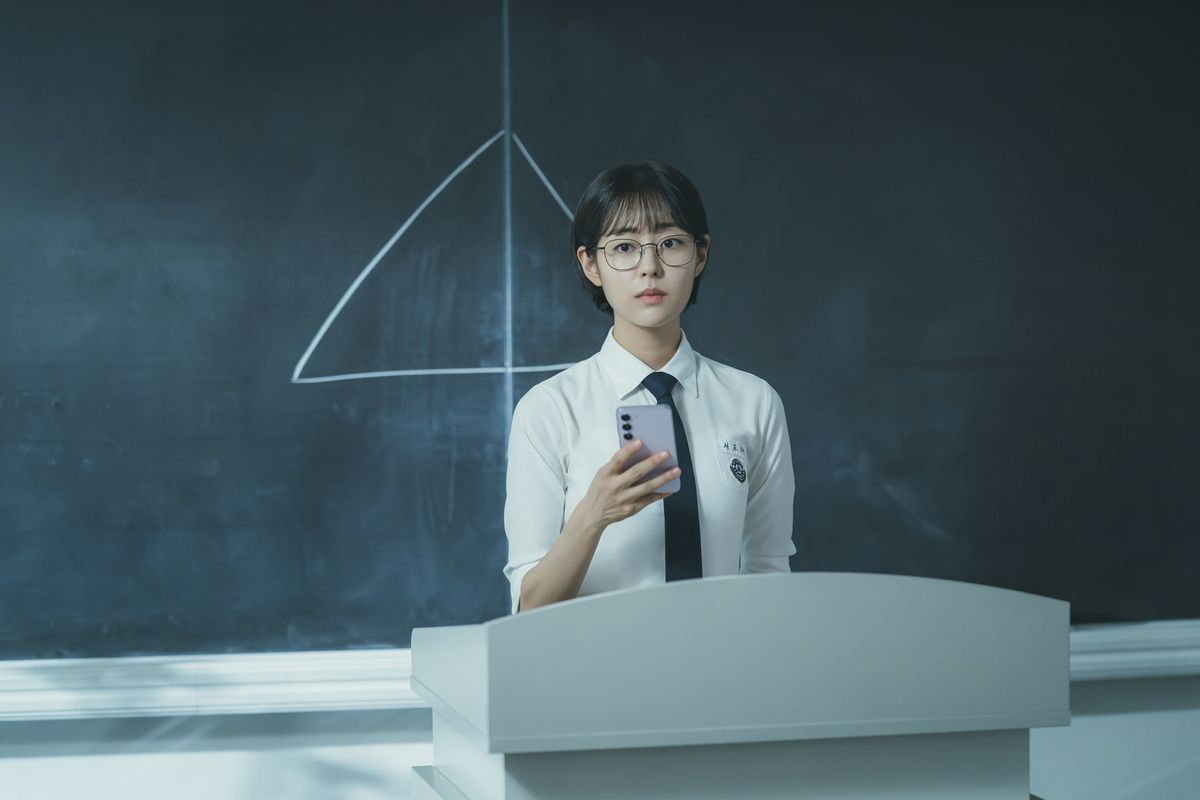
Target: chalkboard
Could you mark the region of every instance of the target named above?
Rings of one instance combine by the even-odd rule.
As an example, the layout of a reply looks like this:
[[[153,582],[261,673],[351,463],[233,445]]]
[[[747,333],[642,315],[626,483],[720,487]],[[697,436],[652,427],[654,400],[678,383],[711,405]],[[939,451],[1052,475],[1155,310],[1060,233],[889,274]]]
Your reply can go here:
[[[687,172],[705,198],[714,246],[697,305],[682,320],[697,351],[767,378],[786,402],[797,482],[794,570],[885,571],[979,582],[1069,599],[1075,622],[1200,617],[1197,321],[1198,10],[1185,4],[834,3],[230,2],[3,4],[0,62],[0,658],[34,658],[408,646],[412,627],[477,622],[505,613],[504,449],[512,404],[532,385],[598,349],[611,320],[592,307],[575,277],[568,218],[587,181],[611,163],[656,156]]]

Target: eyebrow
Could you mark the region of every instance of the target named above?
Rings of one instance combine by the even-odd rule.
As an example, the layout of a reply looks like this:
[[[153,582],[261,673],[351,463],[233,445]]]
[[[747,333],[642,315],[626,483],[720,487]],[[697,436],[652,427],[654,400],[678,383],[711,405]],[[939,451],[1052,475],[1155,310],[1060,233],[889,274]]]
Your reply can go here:
[[[679,228],[680,226],[673,222],[660,222],[652,228],[652,232],[659,232],[674,228]],[[637,232],[636,228],[630,226],[626,226],[612,233],[611,235],[620,235]]]

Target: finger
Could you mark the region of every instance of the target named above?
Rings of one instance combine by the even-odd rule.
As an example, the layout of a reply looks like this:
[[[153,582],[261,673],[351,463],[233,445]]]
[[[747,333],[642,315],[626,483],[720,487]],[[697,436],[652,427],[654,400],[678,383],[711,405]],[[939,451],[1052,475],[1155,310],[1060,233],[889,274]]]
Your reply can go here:
[[[606,467],[610,472],[619,473],[622,467],[627,460],[641,448],[642,443],[640,439],[635,439],[618,449],[606,465]]]
[[[682,473],[681,468],[675,467],[658,476],[652,481],[646,482],[656,488],[660,487],[680,477]]]
[[[652,492],[666,483],[679,477],[680,473],[677,467],[653,478],[635,486],[629,486],[620,494],[621,501],[637,500]],[[672,493],[667,493],[662,496],[668,496]],[[654,498],[646,502],[652,502]]]
[[[641,479],[649,473],[663,464],[668,460],[670,454],[665,451],[660,451],[644,459],[633,466],[628,468],[623,475],[625,485],[629,485]]]

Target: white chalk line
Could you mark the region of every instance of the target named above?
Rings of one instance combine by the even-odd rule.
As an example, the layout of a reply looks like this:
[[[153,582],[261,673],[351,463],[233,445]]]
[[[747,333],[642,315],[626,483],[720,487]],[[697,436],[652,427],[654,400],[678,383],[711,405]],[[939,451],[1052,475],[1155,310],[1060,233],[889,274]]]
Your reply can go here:
[[[517,134],[514,131],[513,137],[518,147],[529,164],[563,211],[569,219],[573,220],[573,214],[561,198],[532,157]]]
[[[483,144],[448,175],[415,210],[357,276],[326,319],[294,369],[291,382],[298,384],[324,383],[373,378],[460,374],[501,374],[560,371],[571,366],[576,362],[543,365],[515,366],[511,364],[511,296],[508,297],[509,308],[508,333],[504,367],[406,369],[348,373],[335,375],[301,378],[300,374],[325,334],[350,299],[367,277],[428,205],[448,186],[450,182],[490,146],[506,134],[506,129],[502,129]],[[573,220],[573,215],[518,136],[514,131],[512,137],[529,165],[568,218]],[[511,253],[506,247],[506,291],[511,293]],[[507,228],[511,223],[506,214],[506,241],[511,233]],[[512,187],[506,184],[506,198]]]
[[[505,133],[502,129],[482,145],[445,178],[408,218],[360,273],[344,294],[322,325],[294,369],[291,382],[300,382],[299,376],[316,347],[350,298],[379,262],[389,251],[420,214],[446,187],[453,179]]]
[[[322,383],[373,378],[418,376],[426,375],[478,374],[526,373],[559,371],[573,366],[576,362],[529,366],[460,368],[440,368],[376,371],[294,379],[293,383]]]
[[[505,431],[504,450],[508,450],[514,389],[512,376],[513,358],[513,300],[512,219],[511,156],[510,142],[512,138],[509,54],[509,25],[508,0],[502,0],[502,91],[503,95],[502,128],[506,135],[503,158],[504,202],[505,315],[506,330],[504,362],[505,369],[504,392]]]

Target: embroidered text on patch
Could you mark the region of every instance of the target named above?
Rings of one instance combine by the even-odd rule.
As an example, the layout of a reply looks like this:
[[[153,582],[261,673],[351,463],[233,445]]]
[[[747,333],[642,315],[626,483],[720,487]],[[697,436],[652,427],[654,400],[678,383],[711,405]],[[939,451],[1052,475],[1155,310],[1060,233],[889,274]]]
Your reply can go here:
[[[745,483],[747,474],[745,465],[747,461],[747,454],[745,446],[738,441],[728,437],[718,436],[716,442],[722,463],[727,467],[735,479],[740,483]]]

